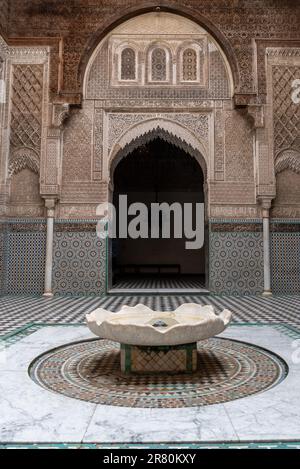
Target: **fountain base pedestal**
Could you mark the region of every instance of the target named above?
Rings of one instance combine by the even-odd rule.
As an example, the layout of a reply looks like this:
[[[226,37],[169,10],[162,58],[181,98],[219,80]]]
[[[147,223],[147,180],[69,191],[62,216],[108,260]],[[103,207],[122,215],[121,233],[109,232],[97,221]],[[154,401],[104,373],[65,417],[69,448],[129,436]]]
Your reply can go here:
[[[121,367],[122,372],[127,373],[191,373],[197,370],[197,343],[191,343],[189,344],[171,346],[137,346],[121,344],[121,351],[120,355]]]

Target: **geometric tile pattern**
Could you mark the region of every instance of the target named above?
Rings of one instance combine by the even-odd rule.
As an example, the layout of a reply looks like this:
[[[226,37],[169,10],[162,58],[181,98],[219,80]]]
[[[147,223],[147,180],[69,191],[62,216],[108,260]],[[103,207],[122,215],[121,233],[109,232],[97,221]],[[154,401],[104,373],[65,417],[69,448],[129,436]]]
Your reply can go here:
[[[300,294],[300,233],[283,233],[279,232],[271,234],[271,257],[272,279],[272,291],[276,294]]]
[[[263,290],[263,238],[261,232],[210,232],[210,237],[209,254],[210,260],[209,265],[210,291],[219,294],[225,293],[231,295],[252,295],[261,293]]]
[[[46,240],[46,236],[44,232],[10,232],[6,234],[5,253],[5,268],[4,291],[7,294],[19,295],[22,294],[42,294],[44,289],[45,246]]]
[[[223,338],[212,338],[198,343],[198,363],[197,370],[190,374],[185,373],[169,374],[165,372],[156,374],[148,373],[122,373],[120,365],[120,344],[107,340],[92,339],[65,345],[47,352],[34,360],[29,369],[30,377],[38,384],[44,388],[66,396],[102,405],[151,408],[166,408],[202,406],[227,402],[264,391],[276,385],[287,376],[287,366],[279,357],[257,346]]]
[[[57,296],[50,300],[41,297],[0,297],[0,336],[5,334],[12,333],[18,329],[31,323],[47,323],[51,324],[64,323],[85,323],[85,315],[100,306],[113,312],[119,310],[123,305],[134,306],[141,303],[157,311],[170,311],[175,309],[183,303],[191,302],[203,305],[212,304],[218,312],[227,308],[233,312],[233,322],[252,323],[265,323],[288,324],[300,330],[300,296],[285,296],[265,298],[254,296],[245,297],[202,295],[174,295],[170,296],[156,295],[147,296],[143,295],[121,295],[110,295],[101,297],[84,297],[74,298]]]
[[[236,225],[232,224],[232,231],[210,231],[209,267],[210,289],[213,294],[242,295],[260,294],[263,290],[263,251],[262,232],[233,230]],[[106,288],[106,247],[104,241],[96,237],[94,230],[86,231],[78,225],[78,230],[69,229],[67,223],[65,231],[54,231],[54,252],[53,275],[54,292],[58,294],[71,295],[104,295]],[[0,235],[0,295],[10,294],[15,295],[40,295],[43,291],[45,252],[45,235],[43,222],[19,220],[1,224]],[[300,294],[300,234],[296,230],[279,228],[271,232],[272,291],[276,294]],[[199,276],[183,277],[167,277],[128,276],[119,277],[113,288],[144,289],[152,288],[183,289],[205,288],[204,279]],[[54,226],[61,226],[58,222]]]
[[[89,294],[100,295],[105,293],[106,283],[106,251],[105,240],[97,238],[96,230],[92,232],[74,231],[76,232],[54,232],[54,239],[53,264],[53,292],[68,295],[76,295]]]
[[[124,344],[121,344],[120,358],[121,370],[126,373],[136,373],[140,372],[159,373],[163,371],[175,373],[184,372],[191,372],[197,370],[197,348],[196,343],[182,345],[155,347],[142,347]]]
[[[3,233],[1,225],[0,226],[0,295],[4,293],[3,289],[4,287],[4,245],[4,233]]]

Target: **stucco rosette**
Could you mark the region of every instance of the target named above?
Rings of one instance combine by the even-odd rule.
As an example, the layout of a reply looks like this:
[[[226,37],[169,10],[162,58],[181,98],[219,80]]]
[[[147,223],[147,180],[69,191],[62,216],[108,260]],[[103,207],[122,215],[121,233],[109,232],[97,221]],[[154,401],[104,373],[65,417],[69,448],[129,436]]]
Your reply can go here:
[[[177,345],[191,343],[212,337],[220,333],[227,327],[231,320],[232,314],[229,310],[225,310],[219,314],[215,314],[214,309],[211,305],[202,306],[197,304],[190,303],[179,306],[175,311],[169,312],[160,312],[154,311],[144,305],[139,304],[134,307],[123,306],[119,312],[113,313],[101,308],[97,309],[86,316],[87,323],[90,330],[99,337],[130,345],[147,346]]]

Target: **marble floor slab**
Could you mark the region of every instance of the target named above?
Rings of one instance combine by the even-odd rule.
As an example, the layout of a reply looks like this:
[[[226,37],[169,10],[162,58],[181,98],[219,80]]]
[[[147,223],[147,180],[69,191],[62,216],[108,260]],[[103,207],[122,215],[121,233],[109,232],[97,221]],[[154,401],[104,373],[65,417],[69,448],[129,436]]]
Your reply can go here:
[[[285,333],[284,328],[268,325],[233,325],[224,332],[221,336],[259,345],[277,354],[285,359],[289,367],[289,373],[286,379],[275,387],[265,392],[222,404],[199,407],[163,409],[129,408],[98,405],[69,398],[43,389],[32,381],[28,375],[28,366],[35,357],[55,347],[68,343],[92,337],[90,333],[84,325],[54,326],[43,327],[12,345],[1,353],[0,366],[0,443],[46,442],[149,443],[163,442],[167,443],[186,442],[228,442],[300,439],[300,403],[299,399],[300,379],[300,363],[293,359],[295,350],[295,338]]]

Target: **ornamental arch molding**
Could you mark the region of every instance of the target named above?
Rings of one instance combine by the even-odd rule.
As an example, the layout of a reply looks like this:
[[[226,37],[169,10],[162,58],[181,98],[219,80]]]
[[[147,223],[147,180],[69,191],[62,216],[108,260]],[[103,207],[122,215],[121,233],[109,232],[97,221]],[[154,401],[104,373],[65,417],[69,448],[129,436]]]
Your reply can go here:
[[[21,171],[26,168],[30,169],[33,173],[39,174],[40,170],[40,165],[39,158],[37,153],[31,149],[27,148],[21,148],[14,151],[10,158],[8,168],[8,177],[11,178],[15,174],[19,173]]]
[[[195,136],[192,132],[175,122],[161,118],[157,118],[146,121],[133,126],[122,135],[114,144],[108,156],[106,171],[107,179],[112,182],[113,173],[117,165],[121,160],[138,147],[151,141],[156,138],[160,138],[174,145],[188,153],[197,160],[203,172],[204,179],[207,180],[209,158],[207,145],[200,139]]]
[[[283,171],[287,169],[289,169],[298,174],[300,174],[300,151],[293,149],[289,148],[291,149],[282,150],[284,151],[280,152],[276,160],[275,165],[275,173],[278,174]]]

